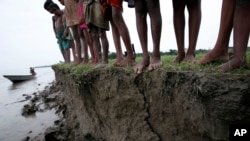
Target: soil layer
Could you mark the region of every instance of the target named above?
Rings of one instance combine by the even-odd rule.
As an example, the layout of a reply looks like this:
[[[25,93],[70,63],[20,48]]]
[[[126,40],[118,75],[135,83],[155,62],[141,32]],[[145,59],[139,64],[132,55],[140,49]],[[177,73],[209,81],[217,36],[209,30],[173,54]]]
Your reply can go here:
[[[200,141],[214,141],[229,140],[229,128],[230,124],[241,123],[245,124],[250,123],[250,74],[237,75],[233,74],[215,74],[199,72],[171,72],[161,69],[152,72],[148,72],[138,75],[134,74],[131,69],[123,68],[103,68],[91,70],[85,70],[69,67],[63,67],[59,65],[53,66],[56,78],[56,82],[47,93],[45,97],[48,97],[50,92],[57,93],[53,98],[57,103],[55,107],[58,115],[61,119],[55,122],[55,126],[46,130],[43,138],[47,141],[139,141],[181,141],[185,140]]]

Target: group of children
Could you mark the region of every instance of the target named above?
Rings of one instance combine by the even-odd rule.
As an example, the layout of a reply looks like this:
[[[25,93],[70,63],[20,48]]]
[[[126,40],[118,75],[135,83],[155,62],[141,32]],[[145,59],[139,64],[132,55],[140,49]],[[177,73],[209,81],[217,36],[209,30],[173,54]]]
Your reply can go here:
[[[88,52],[89,48],[92,60],[91,63],[97,66],[105,66],[108,62],[108,56],[109,44],[106,33],[109,29],[109,23],[111,26],[114,44],[116,49],[117,59],[114,63],[114,66],[124,67],[125,66],[133,66],[135,73],[140,74],[147,68],[150,70],[154,70],[162,66],[160,51],[160,45],[162,26],[162,20],[160,6],[160,0],[124,0],[128,2],[128,7],[135,7],[136,25],[143,55],[142,61],[135,65],[135,54],[133,50],[128,29],[122,15],[123,11],[122,4],[123,0],[57,0],[66,8],[62,10],[51,0],[47,0],[44,4],[44,8],[53,15],[53,28],[60,47],[61,51],[66,63],[70,63],[70,47],[72,50],[73,57],[75,63],[88,63],[89,59]],[[219,69],[224,73],[233,69],[247,65],[246,52],[250,30],[250,0],[223,0],[221,15],[220,29],[216,43],[213,50],[208,53],[198,61],[195,61],[195,50],[199,32],[201,20],[201,0],[173,0],[173,17],[176,39],[178,50],[178,55],[173,62],[190,62],[200,64],[205,64],[217,61],[223,62]],[[185,26],[185,8],[187,8],[189,15],[188,23],[189,35],[189,45],[185,52],[184,36]],[[232,29],[234,29],[234,57],[229,61],[227,52],[229,40]],[[149,15],[153,45],[152,55],[150,56],[148,49],[147,24],[147,14]],[[126,57],[123,56],[121,45],[121,38],[126,48]]]

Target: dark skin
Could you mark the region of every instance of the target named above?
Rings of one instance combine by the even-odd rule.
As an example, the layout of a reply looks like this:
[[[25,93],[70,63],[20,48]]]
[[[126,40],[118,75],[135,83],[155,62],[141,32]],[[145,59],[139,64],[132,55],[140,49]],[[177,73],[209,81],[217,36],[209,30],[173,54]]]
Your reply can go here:
[[[80,40],[79,29],[79,25],[73,25],[75,26],[70,26],[69,29],[71,35],[72,35],[74,42],[75,50],[76,54],[74,54],[76,59],[75,62],[77,64],[81,63],[82,59],[81,54],[81,47]]]
[[[67,60],[66,58],[67,61],[65,62],[70,63],[71,62],[70,58],[71,54],[70,49],[71,47],[72,49],[71,42],[70,44],[71,40],[69,40],[70,47],[69,50],[68,48],[66,52]],[[63,39],[66,39],[68,35],[68,27],[65,28],[67,29],[64,29]],[[65,12],[63,12],[63,14],[62,21],[65,22],[66,22]]]
[[[70,46],[72,50],[73,58],[73,59],[75,63],[77,59],[76,54],[76,50],[74,40],[70,40]],[[69,32],[69,27],[67,27],[64,37],[68,36]],[[63,5],[64,5],[64,0],[57,0]],[[65,11],[64,13],[64,20],[66,20]]]
[[[53,29],[55,33],[55,35],[57,35],[56,33],[59,31],[64,30],[63,21],[63,13],[60,9],[56,7],[51,7],[53,8],[48,9],[48,12],[55,15],[52,17],[53,25]],[[64,50],[61,50],[62,55],[66,63],[69,63],[70,61],[70,50],[68,49]],[[66,32],[65,30],[64,32]]]
[[[123,66],[133,65],[135,61],[135,56],[132,49],[130,35],[129,36],[129,31],[123,18],[122,14],[122,10],[114,6],[111,6],[112,12],[112,17],[111,22],[110,20],[112,30],[113,38],[116,50],[117,55],[117,59],[115,63],[113,64],[116,66],[125,67]],[[123,58],[120,39],[121,37],[126,48],[127,54],[126,58]]]
[[[198,64],[205,64],[210,63],[214,61],[222,61],[226,62],[219,67],[219,70],[223,72],[227,72],[237,68],[246,66],[247,65],[246,54],[247,46],[249,38],[250,30],[250,4],[249,2],[241,5],[237,5],[236,0],[223,0],[221,19],[221,23],[220,27],[219,34],[216,44],[213,50],[206,55],[201,59],[198,62]],[[229,38],[232,28],[232,26],[234,30],[233,41],[234,51],[234,55],[232,59],[228,61],[227,52]],[[222,19],[228,19],[224,21]],[[217,44],[221,45],[222,46],[218,46]],[[227,34],[222,34],[225,33]]]
[[[89,33],[87,28],[83,29],[81,29],[80,32],[82,39],[83,40],[85,40],[85,44],[87,44],[82,47],[86,50],[82,51],[84,52],[84,56],[88,56],[88,46],[89,48],[92,59],[92,64],[95,64],[96,63],[94,51],[93,40],[91,37],[91,35]],[[79,17],[79,20],[80,24],[85,23],[85,20],[84,15],[82,12],[82,16]],[[84,57],[83,61],[81,62],[84,64],[88,62],[88,58]],[[79,6],[82,6],[84,1],[85,0],[79,0],[78,2]],[[87,47],[85,48],[84,47],[85,46]]]
[[[89,48],[92,60],[91,63],[94,64],[97,62],[94,58],[95,58],[94,48],[93,41],[93,40],[89,32],[87,30],[89,29],[85,29],[83,32],[83,33],[86,38],[87,43]]]
[[[72,35],[74,46],[71,46],[73,51],[74,63],[78,64],[81,63],[82,59],[81,54],[81,46],[80,39],[79,28],[79,24],[71,26],[68,27],[68,29],[70,34]],[[65,5],[64,0],[59,0],[59,2],[63,5]],[[76,0],[75,2],[77,2]]]
[[[178,54],[175,60],[173,61],[178,62],[182,62],[183,60],[186,62],[193,62],[195,57],[195,50],[201,22],[201,0],[173,0],[173,6],[174,22],[174,26],[177,44],[178,50]],[[189,43],[187,52],[185,53],[184,41],[185,29],[185,7],[187,7],[189,14]]]
[[[235,10],[234,21],[233,25],[234,31],[233,40],[234,40],[233,44],[234,48],[234,54],[233,58],[224,64],[220,66],[220,71],[225,72],[227,72],[237,68],[246,66],[247,65],[246,54],[247,46],[249,38],[250,30],[250,14],[249,16],[250,10],[250,2],[246,3],[248,4],[240,5],[236,5]]]
[[[219,32],[218,35],[217,40],[213,49],[197,62],[197,64],[205,64],[215,62],[226,62],[228,59],[228,47],[231,33],[233,26],[233,21],[235,6],[235,0],[231,0],[227,1],[224,0],[222,4],[221,16]]]
[[[161,59],[160,56],[160,43],[161,35],[162,23],[159,0],[149,0],[145,1],[135,0],[135,5],[136,21],[137,29],[140,41],[143,54],[143,58],[141,62],[137,64],[134,68],[134,72],[138,74],[142,73],[144,69],[145,70],[148,66],[148,70],[154,70],[161,67],[162,65]],[[151,32],[153,40],[153,52],[151,58],[149,56],[148,47],[147,26],[147,14],[149,14],[151,26]]]
[[[79,26],[79,32],[78,30],[80,37],[81,44],[83,55],[82,64],[87,64],[89,59],[88,52],[88,47],[87,38],[84,33],[86,30],[87,32],[87,28],[85,31],[85,29],[81,29]],[[82,17],[83,16],[79,17],[79,22],[80,24],[84,22],[84,18]]]
[[[94,60],[96,60],[96,62],[92,64],[96,66],[103,66],[107,64],[108,64],[108,57],[109,43],[107,39],[106,32],[104,31],[100,34],[99,35],[94,32],[93,33],[94,28],[97,28],[95,27],[90,27],[91,32],[91,36],[93,40],[93,44],[95,56]],[[103,49],[103,54],[102,52]]]
[[[108,57],[109,43],[106,35],[106,31],[103,29],[91,24],[89,24],[88,27],[90,30],[91,39],[93,40],[93,44],[94,56],[94,62],[91,63],[97,67],[102,67],[108,64]],[[89,0],[84,0],[87,1]]]

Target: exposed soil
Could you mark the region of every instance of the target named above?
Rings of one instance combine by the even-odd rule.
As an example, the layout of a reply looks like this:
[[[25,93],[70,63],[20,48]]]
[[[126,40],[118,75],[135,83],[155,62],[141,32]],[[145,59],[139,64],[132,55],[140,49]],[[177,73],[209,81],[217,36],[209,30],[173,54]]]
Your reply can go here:
[[[52,136],[59,136],[56,138],[58,138],[64,135],[64,133],[61,133],[61,128],[59,128],[63,123],[62,121],[63,117],[63,113],[65,109],[62,105],[61,103],[62,97],[62,92],[55,82],[54,82],[45,87],[45,89],[41,92],[35,92],[32,94],[23,94],[24,98],[26,99],[18,102],[29,101],[29,103],[24,105],[21,112],[22,116],[26,117],[33,116],[38,112],[45,112],[49,110],[55,109],[56,111],[55,115],[56,114],[58,115],[60,119],[55,121],[53,127],[48,128],[45,133],[39,133],[36,137],[32,138],[28,136],[21,140],[24,141],[43,141],[45,140],[50,141],[54,141],[52,137],[51,138],[51,134],[55,134]],[[56,135],[59,133],[60,131],[60,135]],[[65,138],[67,137],[62,137]]]
[[[76,74],[72,68],[65,68],[54,66],[53,68],[55,72],[57,82],[42,94],[45,103],[53,103],[48,108],[56,108],[57,114],[62,118],[55,122],[55,126],[46,130],[44,137],[46,141],[147,141],[181,141],[185,140],[200,141],[211,141],[228,140],[229,129],[229,125],[233,123],[250,123],[250,75],[213,74],[194,72],[168,72],[161,69],[151,72],[146,72],[140,75],[133,74],[131,70],[122,68],[104,68]],[[39,108],[31,108],[30,112],[36,111]],[[26,109],[30,109],[31,105]]]

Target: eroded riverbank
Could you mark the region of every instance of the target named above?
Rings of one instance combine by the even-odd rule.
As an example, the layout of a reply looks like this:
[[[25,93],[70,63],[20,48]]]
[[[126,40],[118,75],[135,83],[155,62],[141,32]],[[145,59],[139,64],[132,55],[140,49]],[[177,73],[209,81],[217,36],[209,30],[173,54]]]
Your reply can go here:
[[[112,141],[122,140],[125,141],[143,141],[174,140],[178,141],[187,140],[228,140],[228,128],[231,123],[242,122],[248,123],[250,115],[250,100],[249,96],[250,88],[250,78],[249,74],[236,75],[228,74],[212,74],[200,72],[171,72],[161,69],[151,72],[146,72],[140,75],[133,74],[130,69],[120,68],[105,68],[89,70],[84,70],[77,68],[70,68],[57,65],[53,67],[57,81],[56,85],[62,92],[59,102],[60,103],[62,118],[58,124],[58,126],[53,129],[55,134],[49,134],[59,140],[66,140],[77,141],[81,140]]]

